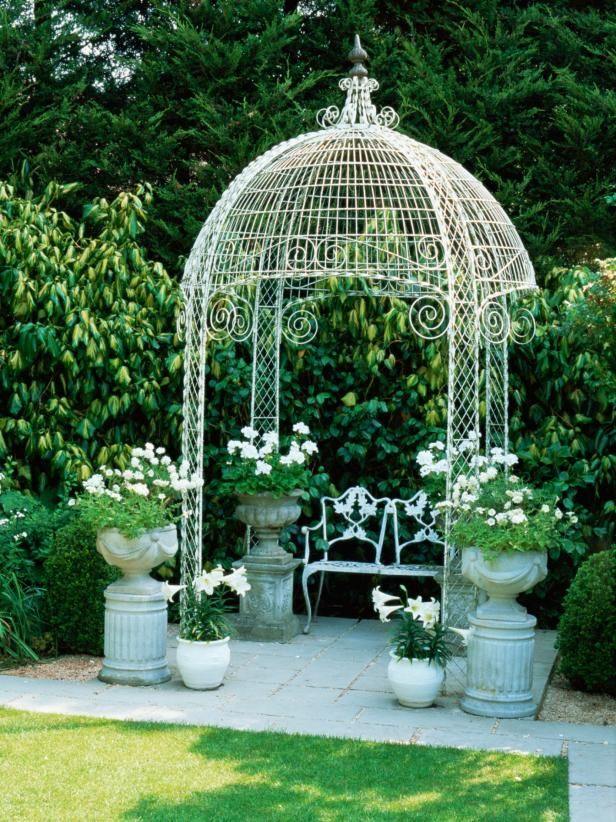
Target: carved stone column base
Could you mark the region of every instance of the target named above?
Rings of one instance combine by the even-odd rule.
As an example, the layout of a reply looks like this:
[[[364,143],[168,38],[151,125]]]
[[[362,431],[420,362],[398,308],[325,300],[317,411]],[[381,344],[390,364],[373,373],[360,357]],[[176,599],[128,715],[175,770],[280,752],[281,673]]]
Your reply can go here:
[[[258,556],[248,555],[234,564],[235,568],[244,565],[251,588],[240,600],[240,612],[235,622],[240,638],[248,640],[280,642],[290,641],[299,631],[299,622],[292,609],[293,601],[293,573],[302,561],[286,553],[275,556]]]
[[[467,682],[461,702],[462,709],[468,713],[482,716],[502,718],[516,718],[534,716],[537,709],[532,697],[532,684],[535,628],[536,619],[530,615],[523,621],[488,620],[471,614],[469,618],[470,628],[467,657]]]

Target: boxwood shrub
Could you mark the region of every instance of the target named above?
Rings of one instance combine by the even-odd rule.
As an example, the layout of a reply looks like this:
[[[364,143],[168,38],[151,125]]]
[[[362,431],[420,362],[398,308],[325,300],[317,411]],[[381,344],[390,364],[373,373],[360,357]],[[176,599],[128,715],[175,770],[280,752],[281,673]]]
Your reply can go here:
[[[44,564],[44,586],[46,590],[46,614],[49,625],[54,634],[58,651],[102,655],[104,636],[104,589],[119,577],[120,572],[106,563],[96,550],[96,533],[77,516],[72,522],[57,532],[50,552]]]
[[[561,669],[573,686],[581,690],[612,693],[616,695],[616,549],[610,549],[592,555],[581,565],[564,600],[563,614],[559,623],[559,647],[562,658]]]

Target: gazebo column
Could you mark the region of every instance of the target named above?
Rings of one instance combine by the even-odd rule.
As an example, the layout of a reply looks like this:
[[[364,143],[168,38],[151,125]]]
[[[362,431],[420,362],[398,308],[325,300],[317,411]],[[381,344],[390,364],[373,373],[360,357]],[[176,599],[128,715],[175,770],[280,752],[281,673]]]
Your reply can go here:
[[[241,638],[263,641],[289,642],[299,631],[299,621],[293,613],[293,585],[294,571],[302,563],[279,545],[281,524],[286,518],[274,516],[270,525],[255,529],[259,541],[254,545],[249,528],[247,542],[248,552],[236,566],[244,565],[251,588],[240,600],[240,612],[236,625]],[[282,281],[263,279],[257,287],[253,333],[253,355],[251,425],[261,433],[279,430],[279,381],[282,302]],[[261,513],[261,519],[269,508],[263,507]],[[293,520],[299,516],[299,507],[297,513]]]
[[[469,460],[479,449],[479,371],[478,364],[479,342],[479,330],[475,299],[473,278],[468,276],[458,276],[453,285],[448,334],[449,342],[449,378],[447,446],[450,467],[447,479],[446,499],[451,501],[453,484],[459,475],[467,471]],[[468,623],[468,614],[475,609],[477,602],[477,588],[461,575],[461,557],[449,539],[452,521],[450,508],[448,509],[446,525],[444,617],[445,624],[454,627],[466,627]],[[454,458],[454,452],[461,442],[477,437],[477,445],[473,453],[465,452]]]

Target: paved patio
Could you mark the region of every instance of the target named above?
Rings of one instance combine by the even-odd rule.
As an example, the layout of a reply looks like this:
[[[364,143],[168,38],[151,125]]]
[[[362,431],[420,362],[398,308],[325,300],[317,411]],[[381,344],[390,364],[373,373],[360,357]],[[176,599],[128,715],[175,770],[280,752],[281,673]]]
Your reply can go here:
[[[530,720],[502,720],[471,716],[461,711],[455,691],[461,691],[459,663],[449,674],[447,693],[430,709],[406,709],[396,703],[386,680],[388,627],[376,621],[323,618],[315,623],[309,636],[300,635],[287,644],[232,641],[232,663],[222,687],[210,692],[191,691],[183,687],[174,668],[176,640],[172,629],[169,641],[169,660],[175,675],[170,683],[143,689],[108,685],[95,679],[84,683],[0,676],[0,705],[27,710],[133,720],[147,720],[227,727],[250,730],[273,730],[425,745],[438,745],[569,757],[570,769],[570,805],[572,822],[616,822],[616,729],[612,727],[541,722]],[[555,657],[553,632],[537,632],[534,678],[535,697],[540,702]]]

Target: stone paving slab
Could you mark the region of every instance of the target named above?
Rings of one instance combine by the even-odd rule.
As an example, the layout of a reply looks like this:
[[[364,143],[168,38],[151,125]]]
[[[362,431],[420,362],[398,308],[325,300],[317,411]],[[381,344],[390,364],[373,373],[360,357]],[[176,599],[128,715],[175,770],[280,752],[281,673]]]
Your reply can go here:
[[[607,743],[602,745],[592,744],[584,742],[571,742],[569,746],[570,782],[574,784],[589,785],[616,788],[616,745]]]
[[[616,822],[616,788],[574,785],[570,785],[569,796],[569,805],[570,819],[580,822]]]
[[[309,635],[299,635],[290,644],[231,641],[232,662],[222,687],[213,691],[194,691],[184,687],[175,669],[176,629],[170,631],[168,657],[174,679],[162,685],[138,688],[105,684],[95,679],[85,683],[0,676],[0,704],[18,709],[130,720],[142,720],[234,728],[245,730],[273,730],[407,744],[473,748],[556,756],[569,754],[571,822],[616,822],[616,729],[599,726],[476,717],[461,711],[458,696],[464,679],[465,659],[456,658],[449,671],[446,691],[432,708],[410,709],[399,706],[391,692],[387,678],[389,627],[373,620],[318,619]],[[533,688],[537,699],[541,699],[555,658],[554,633],[540,630],[537,634]]]

